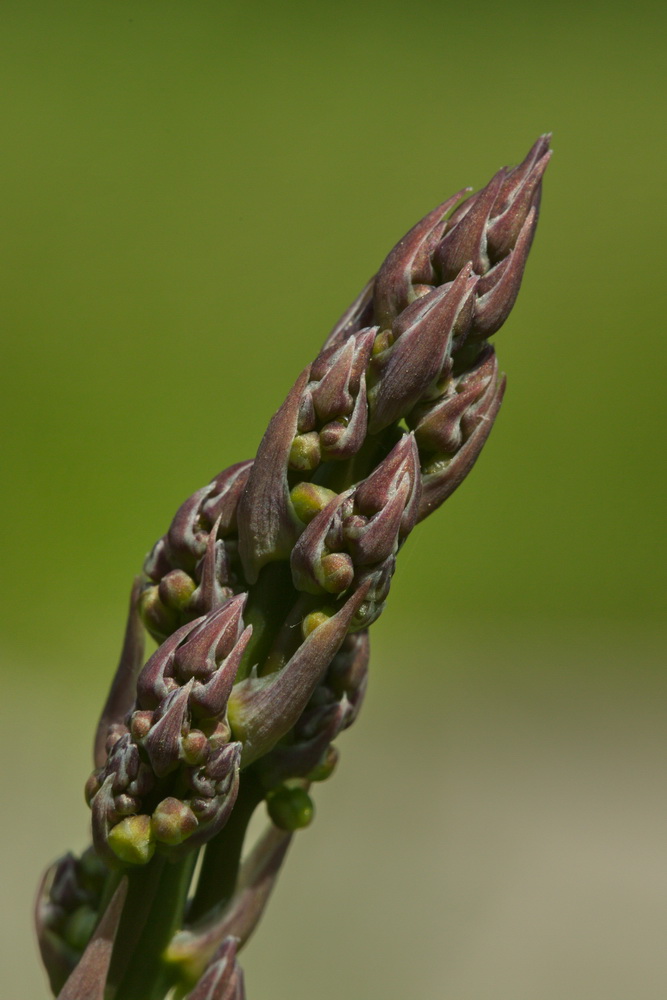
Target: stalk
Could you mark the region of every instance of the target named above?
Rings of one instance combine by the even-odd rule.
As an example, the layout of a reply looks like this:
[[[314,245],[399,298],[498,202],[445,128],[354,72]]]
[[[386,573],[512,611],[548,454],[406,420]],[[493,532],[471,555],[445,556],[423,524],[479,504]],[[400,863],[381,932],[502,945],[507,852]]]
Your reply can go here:
[[[268,426],[254,460],[232,465],[187,499],[145,560],[143,575],[135,580],[120,661],[96,731],[93,771],[85,788],[92,815],[92,846],[79,859],[69,853],[45,873],[36,908],[37,931],[53,992],[63,1000],[162,1000],[171,991],[184,1000],[243,1000],[245,992],[237,954],[260,920],[294,833],[313,820],[312,786],[333,774],[339,753],[333,742],[357,717],[365,694],[369,659],[368,628],[383,612],[400,550],[413,528],[445,501],[471,471],[497,417],[506,385],[490,340],[507,318],[518,293],[537,224],[543,175],[550,158],[549,136],[541,136],[518,167],[502,169],[475,195],[465,189],[432,211],[400,240],[295,383]],[[267,832],[242,861],[250,816],[264,800],[271,822]],[[159,646],[145,662],[142,624]],[[203,851],[202,869],[194,894],[190,889],[197,856]]]
[[[264,791],[256,777],[250,773],[244,772],[235,808],[226,826],[206,847],[197,887],[187,911],[188,924],[194,923],[216,907],[223,907],[232,897],[238,878],[242,853],[248,825],[257,806],[264,796]]]
[[[196,853],[191,853],[179,862],[170,863],[161,858],[151,861],[150,888],[141,870],[131,872],[129,893],[125,911],[128,915],[128,925],[119,929],[119,941],[115,954],[124,955],[124,943],[120,938],[120,933],[125,929],[127,934],[138,933],[133,946],[126,949],[133,954],[120,977],[114,1000],[161,1000],[173,984],[173,971],[163,961],[164,953],[177,930],[182,926],[188,892],[196,861]],[[135,910],[144,910],[145,918],[137,925],[134,921]],[[145,901],[144,894],[148,888],[151,898],[148,906]]]

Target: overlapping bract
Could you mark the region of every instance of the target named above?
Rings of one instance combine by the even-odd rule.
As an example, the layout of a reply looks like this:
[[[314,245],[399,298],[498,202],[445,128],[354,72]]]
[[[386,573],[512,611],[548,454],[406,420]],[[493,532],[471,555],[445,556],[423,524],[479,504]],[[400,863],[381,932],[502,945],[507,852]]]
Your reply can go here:
[[[233,807],[238,790],[241,744],[231,740],[225,712],[240,660],[253,629],[243,627],[242,612],[246,597],[237,595],[206,616],[182,626],[158,648],[137,676],[135,705],[123,721],[109,726],[106,763],[93,773],[86,789],[93,813],[93,840],[98,853],[112,866],[119,861],[141,863],[149,861],[156,846],[176,856],[185,841],[189,850],[211,839],[222,828]]]
[[[241,1000],[245,993],[235,951],[258,921],[293,832],[311,817],[310,783],[328,777],[336,764],[335,738],[356,718],[365,692],[369,652],[367,628],[383,611],[399,551],[413,527],[446,499],[470,471],[492,427],[505,389],[490,338],[507,318],[518,293],[538,217],[542,176],[551,155],[544,135],[517,168],[500,170],[476,195],[463,190],[427,215],[394,247],[377,274],[335,326],[315,360],[303,370],[269,425],[254,459],[227,468],[185,502],[144,563],[144,575],[134,586],[122,656],[97,733],[94,771],[87,786],[96,852],[110,869],[150,864],[155,850],[173,861],[202,846],[220,843],[242,789],[250,789],[248,802],[266,798],[273,826],[241,871],[232,897],[177,933],[164,959],[181,972],[190,1000]],[[38,920],[42,949],[54,986],[76,965],[99,900],[84,880],[82,862],[69,857],[60,862],[40,897]],[[159,645],[145,664],[139,618]]]
[[[180,506],[167,533],[155,544],[144,564],[145,581],[140,597],[140,612],[146,627],[159,643],[186,622],[215,610],[226,600],[243,589],[243,582],[238,568],[237,511],[239,499],[245,489],[252,461],[238,463],[224,470],[207,486],[197,491]]]
[[[107,869],[91,847],[79,858],[70,852],[54,863],[46,872],[39,888],[35,905],[35,921],[38,943],[43,962],[48,973],[51,987],[54,994],[58,993],[79,961],[97,923]]]
[[[238,940],[231,936],[227,936],[215,953],[210,963],[204,971],[196,987],[188,994],[185,1000],[245,1000],[245,993],[243,973],[236,959]]]
[[[352,622],[352,627],[368,626],[379,616],[388,593],[398,548],[415,524],[420,507],[421,485],[418,453],[413,434],[404,436],[372,473],[359,484],[335,497],[309,523],[294,546],[291,557],[292,576],[295,587],[308,593],[318,594],[323,592],[336,594],[366,586],[365,599]]]
[[[331,333],[318,359],[300,376],[287,399],[270,424],[252,468],[238,512],[239,548],[246,578],[252,584],[265,564],[288,558],[304,528],[293,493],[305,481],[321,487],[338,487],[344,478],[339,469],[322,467],[323,460],[341,458],[338,454],[327,455],[326,443],[330,425],[317,422],[334,418],[338,436],[346,432],[348,486],[356,485],[362,464],[354,459],[363,450],[373,466],[388,452],[400,420],[415,428],[423,493],[418,518],[435,509],[464,478],[481,450],[502,400],[504,386],[486,339],[502,325],[516,299],[537,220],[542,176],[550,157],[547,137],[539,138],[520,167],[500,170],[485,189],[467,199],[447,217],[460,194],[432,212],[395,246],[375,278]],[[330,563],[329,586],[344,590],[338,581],[350,579],[350,566],[340,559]],[[361,426],[366,430],[366,441],[358,440]],[[359,412],[362,398],[367,402],[367,412]],[[331,381],[321,372],[330,365]],[[365,373],[358,369],[367,358]]]

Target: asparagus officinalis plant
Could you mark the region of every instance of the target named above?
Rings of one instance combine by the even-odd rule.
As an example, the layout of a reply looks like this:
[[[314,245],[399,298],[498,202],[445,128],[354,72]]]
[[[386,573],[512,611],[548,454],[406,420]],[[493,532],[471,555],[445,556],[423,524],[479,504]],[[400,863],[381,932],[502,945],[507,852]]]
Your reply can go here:
[[[92,846],[80,858],[68,853],[47,871],[39,891],[35,914],[40,948],[54,994],[65,1000],[158,1000],[171,991],[190,1000],[241,1000],[245,988],[236,955],[260,919],[294,832],[312,819],[311,785],[330,776],[337,760],[336,736],[354,721],[364,697],[369,657],[368,628],[383,611],[399,549],[416,523],[440,506],[470,471],[493,425],[505,387],[489,337],[504,323],[516,299],[537,221],[543,174],[550,157],[548,136],[542,136],[518,167],[501,169],[480,192],[461,191],[428,214],[398,243],[298,378],[266,430],[255,459],[231,466],[186,500],[148,557],[133,587],[122,655],[96,733],[93,770],[85,790],[92,814]],[[270,816],[266,832],[242,860],[247,823],[262,799]],[[143,626],[159,645],[144,663]]]

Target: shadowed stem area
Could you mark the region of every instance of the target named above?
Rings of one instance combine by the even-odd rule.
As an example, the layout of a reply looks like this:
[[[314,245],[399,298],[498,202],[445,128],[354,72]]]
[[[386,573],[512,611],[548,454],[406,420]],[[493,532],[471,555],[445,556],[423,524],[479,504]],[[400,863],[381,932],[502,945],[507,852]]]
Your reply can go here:
[[[293,591],[289,562],[272,562],[263,568],[256,584],[249,589],[244,621],[253,626],[253,633],[243,655],[236,678],[237,682],[247,677],[253,664],[262,663],[266,658],[273,642],[297,595]]]
[[[114,1000],[156,1000],[163,997],[172,983],[173,973],[161,959],[164,951],[177,929],[182,925],[183,915],[197,856],[195,852],[174,864],[158,856],[144,868],[138,868],[128,872],[129,882],[128,894],[116,941],[109,980],[112,985]]]
[[[195,894],[188,909],[187,915],[189,923],[195,922],[214,907],[223,906],[232,896],[237,879],[247,828],[256,807],[264,796],[264,790],[250,770],[242,774],[240,789],[232,815],[223,830],[206,846],[201,870]]]

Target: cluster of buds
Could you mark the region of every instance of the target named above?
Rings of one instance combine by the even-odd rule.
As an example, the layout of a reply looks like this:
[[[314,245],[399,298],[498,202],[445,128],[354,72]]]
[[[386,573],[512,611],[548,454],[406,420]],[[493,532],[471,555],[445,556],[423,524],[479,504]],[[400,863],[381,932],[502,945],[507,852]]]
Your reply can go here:
[[[366,438],[367,415],[366,371],[377,332],[376,327],[360,331],[338,346],[334,345],[323,351],[310,368],[308,381],[301,396],[297,419],[297,433],[291,443],[288,462],[290,471],[312,473],[324,461],[342,461],[358,453]]]
[[[335,595],[367,585],[366,598],[352,623],[352,628],[369,626],[379,616],[387,596],[398,549],[416,522],[420,506],[421,484],[418,452],[413,434],[406,434],[371,474],[358,485],[336,496],[310,521],[293,548],[291,558],[292,579],[297,590],[315,594],[327,593]]]
[[[435,305],[457,279],[467,284],[456,293],[462,300],[456,308],[466,305],[457,335],[471,337],[484,339],[497,331],[508,316],[517,296],[538,219],[542,177],[551,156],[548,135],[539,138],[520,165],[512,169],[502,168],[483,189],[460,202],[469,189],[464,189],[428,214],[391,251],[371,285],[366,288],[330,335],[328,343],[344,339],[372,318],[389,342],[398,335],[392,325],[416,300],[427,296]]]
[[[252,627],[243,628],[244,595],[228,599],[219,609],[180,628],[156,650],[137,676],[135,706],[122,722],[113,723],[108,729],[105,763],[91,774],[86,791],[93,815],[93,841],[98,852],[110,866],[119,862],[147,863],[157,847],[177,857],[186,842],[188,851],[210,840],[224,825],[234,805],[238,790],[241,744],[231,740],[226,717],[227,703],[243,653],[252,633]]]
[[[238,502],[246,484],[252,462],[246,461],[231,466],[220,473],[205,487],[197,491],[182,504],[175,516],[168,531],[153,547],[144,564],[145,579],[139,601],[139,611],[146,627],[156,641],[161,642],[182,625],[214,610],[230,597],[243,589],[238,567],[237,512]]]
[[[361,451],[371,467],[384,457],[400,420],[415,428],[423,490],[419,520],[440,505],[464,478],[482,449],[502,400],[504,380],[499,378],[494,353],[485,340],[501,326],[516,300],[537,221],[542,177],[550,157],[547,136],[537,141],[520,167],[500,170],[484,190],[468,198],[448,217],[447,213],[461,198],[463,191],[431,213],[396,245],[373,280],[331,333],[319,357],[301,375],[265,433],[238,508],[239,553],[247,584],[255,583],[264,564],[289,558],[308,518],[324,506],[347,478],[358,483]],[[333,572],[330,586],[339,586],[339,576]]]
[[[502,169],[475,195],[463,190],[430,213],[395,246],[377,273],[333,329],[315,360],[304,370],[270,422],[254,460],[231,466],[183,503],[166,534],[155,545],[134,588],[123,653],[98,730],[94,769],[87,786],[95,851],[112,880],[162,863],[184,864],[202,848],[201,878],[185,912],[186,892],[177,898],[170,939],[155,934],[153,961],[163,981],[194,1000],[241,1000],[245,992],[235,953],[260,918],[293,832],[312,820],[311,783],[328,778],[337,763],[336,737],[356,719],[366,688],[369,655],[368,628],[384,610],[399,550],[414,527],[452,493],[471,469],[491,429],[503,397],[504,384],[489,337],[501,327],[515,302],[537,222],[542,177],[550,157],[547,137],[539,138],[519,167]],[[65,858],[41,894],[39,916],[43,956],[55,982],[74,961],[73,932],[105,907],[84,883],[81,862]],[[147,995],[145,961],[135,958],[112,988],[114,1000],[155,1000],[165,992]],[[240,867],[241,847],[250,815],[264,798],[270,819],[268,834]],[[94,960],[86,949],[62,1000],[84,1000],[78,982]],[[123,929],[123,896],[118,888],[99,925]],[[144,664],[140,619],[159,646]],[[106,883],[105,901],[116,882]]]
[[[39,945],[54,994],[66,980],[72,968],[77,965],[97,923],[107,869],[91,846],[78,858],[71,851],[54,863],[46,872],[39,889],[35,906],[35,921]]]
[[[357,717],[366,691],[370,650],[368,634],[366,630],[347,635],[295,725],[289,742],[280,744],[259,759],[256,766],[264,787],[270,791],[293,779],[305,779],[309,782],[325,780],[332,774],[338,760],[338,752],[333,743],[339,733],[350,726]],[[290,829],[277,816],[272,815],[276,825]]]

